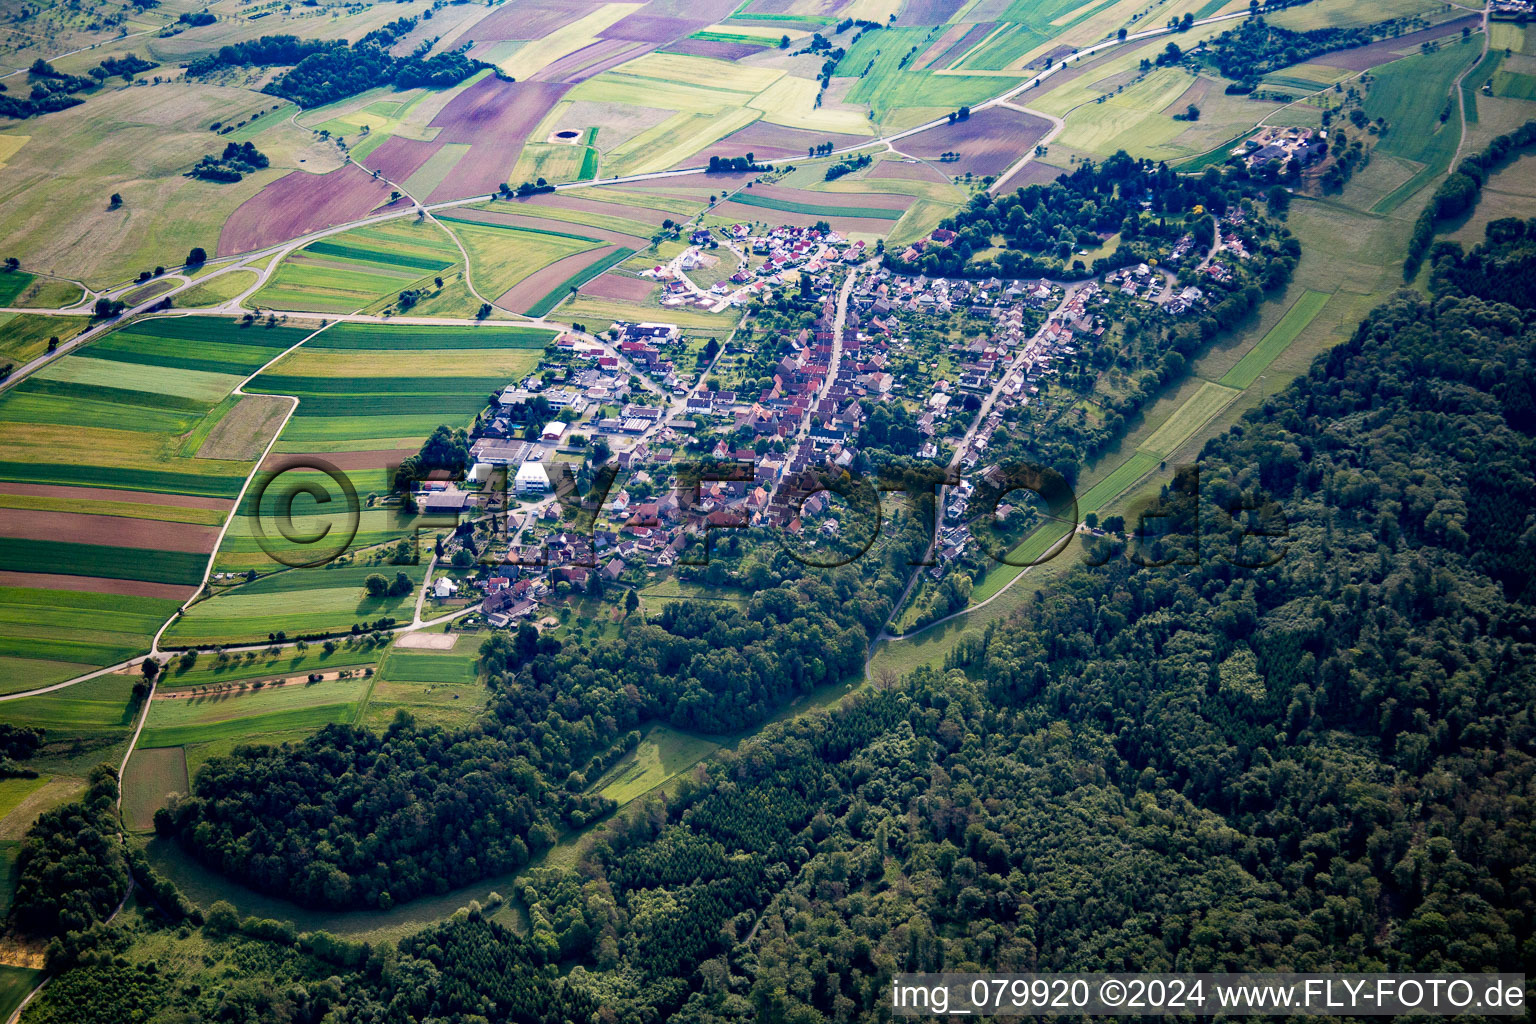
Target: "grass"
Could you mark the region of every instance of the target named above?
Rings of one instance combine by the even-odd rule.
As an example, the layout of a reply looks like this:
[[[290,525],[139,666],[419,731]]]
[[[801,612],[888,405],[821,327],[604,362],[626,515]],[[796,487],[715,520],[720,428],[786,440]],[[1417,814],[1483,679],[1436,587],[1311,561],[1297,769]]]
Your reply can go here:
[[[255,271],[237,270],[218,275],[176,296],[174,300],[176,306],[190,308],[217,306],[235,299],[256,284],[259,278]]]
[[[9,1019],[11,1015],[42,978],[45,972],[40,968],[31,968],[0,965],[0,1019]],[[8,892],[6,902],[10,902]]]
[[[1277,324],[1229,371],[1217,382],[1222,386],[1240,389],[1245,389],[1252,385],[1271,363],[1312,321],[1332,297],[1331,293],[1307,289],[1296,301]]]
[[[58,336],[61,343],[69,340],[87,327],[90,321],[88,317],[59,317],[15,313],[0,315],[0,362],[11,362],[19,366],[46,352],[49,337]]]
[[[380,654],[372,648],[342,646],[329,655],[318,645],[313,645],[302,653],[294,647],[281,648],[275,655],[270,649],[243,654],[235,653],[222,662],[211,655],[202,655],[191,667],[183,668],[177,659],[169,663],[159,683],[160,690],[200,688],[214,688],[258,680],[272,680],[294,675],[306,675],[313,672],[330,672],[345,668],[359,668],[377,663]]]
[[[1198,390],[1155,431],[1140,446],[1137,450],[1162,458],[1173,452],[1218,412],[1232,402],[1239,393],[1237,389],[1205,381]]]
[[[1460,142],[1462,102],[1452,103],[1450,116],[1443,124],[1439,119],[1455,79],[1480,53],[1478,36],[1466,40],[1449,43],[1436,52],[1412,56],[1377,69],[1364,102],[1365,113],[1372,118],[1385,117],[1389,126],[1388,136],[1377,145],[1376,153],[1415,161],[1421,167],[1414,176],[1375,204],[1370,211],[1388,215],[1448,169]]]
[[[370,598],[363,589],[364,577],[380,571],[392,579],[395,572],[404,570],[419,587],[425,565],[380,567],[366,566],[334,568],[295,569],[263,578],[196,603],[166,631],[167,644],[186,644],[260,640],[280,630],[291,635],[346,632],[354,623],[374,621],[384,616],[407,622],[413,615],[415,592],[399,597]]]
[[[490,299],[501,295],[520,281],[551,263],[568,256],[594,248],[601,244],[600,240],[576,234],[548,232],[510,226],[481,224],[450,217],[440,217],[458,237],[469,253],[473,278],[478,289]]]
[[[154,828],[154,813],[167,804],[172,794],[186,794],[189,790],[188,768],[185,748],[178,746],[146,747],[141,743],[130,757],[123,780],[122,793],[122,812],[125,823],[130,830],[147,831]]]
[[[622,805],[654,789],[690,768],[720,746],[716,742],[680,731],[665,725],[657,724],[648,729],[635,750],[625,755],[590,787],[597,793]]]
[[[173,747],[224,740],[263,742],[267,734],[315,731],[329,723],[352,721],[371,684],[361,673],[355,678],[327,680],[315,683],[297,682],[251,690],[154,699],[138,745],[143,748]]]
[[[16,809],[26,798],[43,787],[48,780],[41,776],[33,779],[21,778],[12,778],[0,779],[0,819],[3,819]],[[0,884],[0,892],[8,896],[8,887]]]
[[[896,221],[900,220],[905,211],[901,210],[848,205],[816,204],[784,199],[742,191],[731,196],[731,202],[743,205],[811,216],[846,218],[863,218]]]

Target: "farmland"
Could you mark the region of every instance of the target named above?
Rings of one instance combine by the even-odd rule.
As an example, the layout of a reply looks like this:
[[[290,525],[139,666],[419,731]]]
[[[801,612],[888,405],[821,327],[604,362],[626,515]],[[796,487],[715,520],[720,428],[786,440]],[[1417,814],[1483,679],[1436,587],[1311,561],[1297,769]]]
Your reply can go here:
[[[414,287],[433,289],[433,279],[461,260],[457,248],[445,232],[431,224],[398,220],[333,235],[304,247],[283,261],[271,279],[249,301],[255,305],[286,310],[343,313],[364,309]]]
[[[98,802],[110,856],[125,842],[204,911],[183,921],[163,890],[76,911],[86,833],[57,885],[85,929],[0,943],[0,1017],[35,992],[23,1024],[193,1020],[866,1020],[891,1015],[879,996],[892,969],[1244,960],[1246,970],[1311,959],[1488,972],[1515,969],[1530,939],[1517,799],[1458,764],[1530,774],[1518,737],[1530,687],[1517,668],[1529,605],[1518,544],[1488,540],[1486,497],[1529,491],[1528,298],[1532,155],[1509,155],[1458,216],[1414,222],[1453,165],[1536,116],[1536,29],[1435,0],[1310,0],[1251,12],[1294,32],[1388,25],[1375,42],[1319,53],[1257,27],[1244,0],[562,0],[18,4],[1,12],[0,259],[0,699],[0,723],[46,730],[29,778],[0,778],[0,918],[10,908],[18,843],[41,811],[78,798],[96,765],[122,766],[120,811]],[[1224,565],[1222,525],[1196,565],[1146,566],[1143,511],[1191,464],[1217,500],[1277,497],[1296,557],[1269,572]],[[826,570],[789,553],[854,547],[845,500],[795,504],[797,484],[948,468],[931,532],[891,495],[870,555]],[[1021,462],[1047,464],[1072,484],[1077,519],[1016,496],[993,517],[971,485]],[[618,469],[594,522],[539,486],[569,468],[590,506]],[[682,495],[698,463],[751,463],[741,476]],[[1429,230],[1426,267],[1404,287],[1403,254]],[[98,61],[132,52],[158,63],[124,73]],[[699,566],[696,531],[729,526]]]
[[[328,566],[324,568],[294,569],[267,576],[193,604],[167,631],[167,642],[187,645],[263,641],[280,630],[292,636],[307,634],[345,634],[356,624],[369,623],[385,617],[409,621],[414,607],[415,589],[402,597],[369,597],[362,586],[366,576],[382,570],[371,566]],[[418,587],[426,567],[409,565],[386,568],[391,579],[396,572],[404,572]]]

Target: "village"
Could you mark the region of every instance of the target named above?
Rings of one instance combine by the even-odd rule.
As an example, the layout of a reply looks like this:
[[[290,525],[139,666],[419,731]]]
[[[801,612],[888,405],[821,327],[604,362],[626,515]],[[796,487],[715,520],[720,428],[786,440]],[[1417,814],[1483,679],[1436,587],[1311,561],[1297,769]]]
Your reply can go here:
[[[707,386],[715,357],[688,360],[688,331],[668,322],[617,322],[599,336],[571,331],[560,336],[537,371],[504,387],[475,425],[464,480],[426,479],[412,498],[419,513],[449,526],[438,551],[443,571],[428,590],[432,600],[454,608],[476,601],[492,627],[539,615],[541,604],[565,594],[640,587],[701,557],[704,538],[715,532],[767,527],[797,538],[835,540],[842,529],[835,502],[822,492],[821,474],[868,471],[860,440],[871,407],[900,408],[912,418],[919,440],[908,454],[955,471],[936,528],[934,579],[968,550],[974,481],[999,471],[988,455],[1011,410],[1027,407],[1074,360],[1101,343],[1114,321],[1107,306],[1128,301],[1177,319],[1206,305],[1206,290],[1179,277],[1226,283],[1248,254],[1238,233],[1244,215],[1234,208],[1207,252],[1186,234],[1159,265],[1136,264],[1084,281],[934,278],[892,272],[858,244],[812,228],[730,229],[694,231],[683,253],[646,273],[668,283],[661,304],[723,305],[771,302],[776,292],[810,295],[819,306],[807,327],[771,339],[777,347],[742,353],[769,366],[771,387],[741,389]],[[705,290],[688,276],[719,244],[758,258],[753,268]],[[1006,503],[995,511],[1002,520],[1019,510]]]

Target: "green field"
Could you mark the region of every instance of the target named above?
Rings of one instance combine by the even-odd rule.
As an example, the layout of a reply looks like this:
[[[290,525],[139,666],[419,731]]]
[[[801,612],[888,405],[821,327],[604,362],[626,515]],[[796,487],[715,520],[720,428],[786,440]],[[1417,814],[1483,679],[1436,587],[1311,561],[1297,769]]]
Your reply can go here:
[[[458,249],[441,229],[432,224],[401,219],[355,229],[315,241],[284,260],[267,284],[249,299],[252,305],[288,310],[341,313],[354,312],[393,297],[406,288],[434,288],[433,280],[461,260]]]
[[[174,600],[131,597],[85,592],[6,587],[0,589],[0,693],[16,692],[54,683],[133,657],[147,650],[153,634],[178,605]]]
[[[179,746],[147,747],[142,741],[131,755],[124,775],[122,787],[122,811],[125,824],[131,830],[148,831],[154,827],[154,813],[166,804],[172,794],[186,794],[189,790],[186,750]]]
[[[386,729],[398,711],[406,711],[420,721],[452,727],[467,724],[483,712],[488,696],[487,690],[479,681],[477,662],[481,636],[459,635],[453,649],[446,651],[392,647],[381,662],[372,692],[360,717],[361,724],[374,729]]]
[[[275,734],[309,733],[333,722],[351,722],[371,683],[359,673],[354,678],[330,680],[315,683],[299,682],[248,690],[154,700],[138,745],[142,748],[172,747],[221,741],[242,742],[270,742],[269,737]]]
[[[0,314],[0,363],[23,364],[46,352],[49,337],[57,336],[61,342],[67,341],[90,325],[87,317],[60,317],[14,313]]]
[[[860,218],[896,221],[900,219],[905,211],[901,210],[869,207],[806,203],[761,195],[742,190],[731,197],[732,202],[743,205],[817,217]]]
[[[31,991],[42,979],[45,972],[39,968],[29,968],[0,965],[0,1019],[8,1020],[11,1015]],[[10,902],[7,894],[6,903]]]
[[[386,616],[408,623],[413,613],[416,592],[400,597],[369,598],[363,589],[363,581],[371,572],[380,572],[392,579],[396,571],[405,571],[419,587],[426,566],[402,566],[296,569],[269,576],[197,603],[167,630],[166,642],[171,645],[266,640],[269,633],[284,631],[290,635],[346,632],[355,623],[370,622]]]
[[[1372,206],[1373,213],[1389,214],[1448,169],[1460,142],[1462,102],[1453,103],[1449,119],[1442,124],[1439,119],[1455,78],[1480,55],[1481,36],[1475,35],[1469,40],[1446,44],[1438,52],[1415,55],[1377,69],[1363,106],[1367,116],[1385,118],[1389,126],[1388,136],[1377,145],[1375,153],[1413,160],[1421,166],[1416,175]]]
[[[590,787],[597,793],[622,805],[652,790],[689,768],[718,748],[719,743],[660,724],[648,728],[636,749],[623,757]]]
[[[1163,458],[1173,453],[1203,425],[1235,399],[1240,392],[1233,388],[1205,381],[1196,392],[1138,447],[1138,451]]]
[[[505,225],[485,224],[447,216],[438,218],[449,226],[469,252],[472,276],[478,290],[491,298],[498,296],[541,268],[573,254],[589,250],[602,244],[601,240],[576,233],[556,233]]]
[[[1281,319],[1218,383],[1223,386],[1244,390],[1254,383],[1270,364],[1312,321],[1332,297],[1331,293],[1309,290],[1303,293]]]
[[[183,668],[177,659],[168,663],[157,686],[160,691],[200,688],[213,688],[257,680],[270,680],[314,672],[330,672],[344,668],[360,668],[378,662],[379,654],[376,649],[344,646],[327,655],[319,644],[315,644],[302,653],[293,647],[287,647],[274,654],[269,650],[231,653],[223,662],[214,655],[203,653],[191,667]]]

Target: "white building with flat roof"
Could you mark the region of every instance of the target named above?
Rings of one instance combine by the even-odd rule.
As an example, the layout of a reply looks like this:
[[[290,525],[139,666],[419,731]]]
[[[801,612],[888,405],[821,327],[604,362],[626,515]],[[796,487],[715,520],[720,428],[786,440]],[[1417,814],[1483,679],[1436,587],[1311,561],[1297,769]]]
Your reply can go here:
[[[520,495],[537,494],[547,493],[550,486],[548,476],[543,465],[535,462],[526,462],[517,471],[514,482],[515,492]]]

